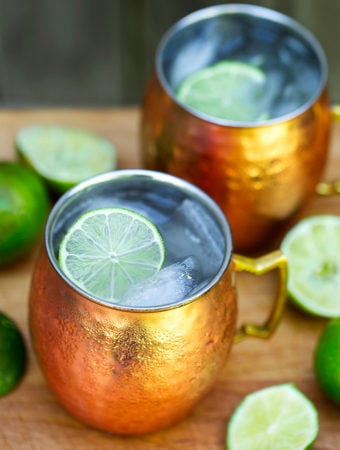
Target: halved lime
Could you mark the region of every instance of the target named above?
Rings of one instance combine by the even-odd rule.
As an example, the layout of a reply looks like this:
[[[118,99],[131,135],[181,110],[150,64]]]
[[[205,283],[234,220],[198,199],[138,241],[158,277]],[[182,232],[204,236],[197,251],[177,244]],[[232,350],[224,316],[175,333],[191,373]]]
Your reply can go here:
[[[316,378],[320,386],[327,396],[337,404],[340,405],[340,318],[333,318],[325,326],[318,340],[314,354],[314,370]]]
[[[26,352],[24,342],[21,334],[15,323],[6,315],[0,312],[0,397],[8,393],[13,389],[14,389],[19,382],[23,374],[26,363]]]
[[[293,383],[286,383],[262,389],[247,395],[238,406],[232,415],[227,428],[227,450],[303,450],[309,447],[317,437],[318,431],[318,416],[315,406]]]
[[[55,190],[60,193],[80,182],[97,174],[114,169],[116,165],[116,150],[111,142],[87,130],[67,126],[47,124],[37,124],[28,126],[20,130],[16,136],[16,148],[22,161],[32,168]]]
[[[60,267],[67,277],[76,285],[95,297],[113,302],[119,302],[128,288],[135,283],[156,273],[162,266],[165,256],[165,249],[162,237],[154,224],[144,217],[131,210],[120,208],[101,208],[86,212],[69,228],[60,245],[59,258]]]
[[[208,115],[227,120],[248,122],[262,120],[269,118],[267,112],[263,110],[264,106],[264,98],[266,83],[266,76],[260,68],[251,64],[239,61],[223,61],[202,69],[187,77],[181,84],[177,92],[177,96],[179,100],[188,106]]]
[[[337,293],[340,292],[340,216],[332,215],[319,215],[307,217],[295,225],[286,235],[281,244],[281,248],[288,261],[288,292],[293,302],[304,311],[313,315],[325,317],[335,317],[340,316],[340,299]]]

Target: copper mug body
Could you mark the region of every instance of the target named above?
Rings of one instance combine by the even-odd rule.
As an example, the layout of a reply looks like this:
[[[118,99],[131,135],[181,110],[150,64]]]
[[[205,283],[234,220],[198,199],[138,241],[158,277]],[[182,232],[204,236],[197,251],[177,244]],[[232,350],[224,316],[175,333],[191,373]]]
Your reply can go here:
[[[285,301],[286,261],[280,250],[256,259],[239,256],[232,253],[232,240],[228,222],[217,204],[202,191],[188,182],[166,174],[143,170],[121,170],[101,175],[80,184],[62,196],[51,211],[46,227],[45,244],[37,261],[32,278],[29,303],[29,318],[33,347],[39,364],[48,384],[61,403],[73,415],[93,427],[119,434],[140,434],[166,427],[183,418],[212,387],[224,365],[233,342],[247,336],[268,337],[275,329],[281,317]],[[70,224],[84,211],[93,207],[115,205],[116,194],[137,195],[145,191],[156,193],[166,202],[175,202],[187,197],[199,201],[223,233],[225,245],[221,267],[208,283],[193,296],[175,304],[152,307],[126,307],[110,303],[89,295],[68,280],[60,270],[57,262],[59,242]],[[277,268],[280,276],[271,311],[265,324],[256,325],[246,324],[236,331],[237,299],[235,283],[235,271],[247,270],[259,274]]]
[[[331,117],[327,86],[327,63],[323,50],[313,36],[297,22],[277,12],[257,6],[228,4],[209,7],[195,12],[180,20],[163,37],[156,52],[155,68],[146,88],[143,104],[141,132],[141,141],[143,160],[146,168],[167,172],[183,178],[199,186],[217,202],[227,216],[232,229],[235,251],[247,252],[270,244],[278,233],[303,207],[315,191],[315,187],[321,179],[328,155]],[[305,59],[309,69],[300,74],[302,82],[306,81],[310,71],[315,74],[315,85],[302,104],[295,110],[282,116],[257,123],[232,122],[214,118],[197,112],[177,100],[175,92],[182,79],[196,70],[222,59],[233,59],[232,50],[244,39],[250,39],[260,50],[264,45],[269,52],[275,52],[278,46],[285,58],[291,51],[292,65]],[[217,42],[214,52],[209,50],[209,41]],[[194,50],[188,55],[188,45],[193,43]]]

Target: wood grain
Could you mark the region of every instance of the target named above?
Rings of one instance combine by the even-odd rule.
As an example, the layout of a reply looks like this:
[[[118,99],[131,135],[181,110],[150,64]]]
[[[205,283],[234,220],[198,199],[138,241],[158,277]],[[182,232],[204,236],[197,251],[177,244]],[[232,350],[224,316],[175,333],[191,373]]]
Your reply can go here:
[[[22,382],[16,390],[0,399],[0,448],[18,450],[90,449],[143,450],[160,449],[183,450],[221,450],[225,448],[225,431],[228,420],[233,410],[246,393],[273,384],[292,381],[316,404],[320,418],[320,432],[313,449],[318,450],[337,450],[340,445],[340,408],[333,405],[320,390],[314,378],[312,366],[314,347],[326,320],[307,317],[288,305],[276,334],[268,341],[249,339],[234,346],[224,370],[211,393],[195,408],[191,415],[174,427],[158,433],[139,437],[119,437],[100,432],[89,428],[70,416],[56,400],[46,384],[36,362],[31,346],[27,321],[27,300],[32,268],[36,257],[36,252],[18,264],[0,271],[0,309],[12,317],[18,324],[23,333],[29,353],[28,367]],[[0,110],[0,159],[16,159],[12,141],[18,129],[27,124],[37,122],[61,123],[85,127],[104,135],[116,144],[119,155],[119,168],[139,167],[141,163],[138,154],[138,136],[139,112],[137,108],[114,109]],[[259,320],[265,316],[275,284],[274,274],[258,277],[247,274],[238,274],[240,321]],[[340,125],[334,125],[330,158],[324,179],[332,179],[340,175]],[[324,198],[314,197],[303,214],[308,215],[318,213],[340,213],[340,197]]]

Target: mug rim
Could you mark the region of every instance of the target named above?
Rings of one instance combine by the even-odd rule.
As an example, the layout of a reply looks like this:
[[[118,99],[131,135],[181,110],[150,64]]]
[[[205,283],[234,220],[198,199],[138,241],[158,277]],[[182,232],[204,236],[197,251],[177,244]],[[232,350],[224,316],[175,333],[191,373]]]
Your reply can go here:
[[[231,262],[233,251],[232,231],[229,222],[219,206],[211,197],[198,187],[191,183],[185,180],[170,174],[146,169],[121,169],[107,172],[94,176],[78,184],[67,191],[56,201],[50,212],[46,223],[44,237],[44,243],[48,258],[53,268],[62,279],[74,290],[87,299],[103,306],[124,311],[147,312],[154,312],[177,308],[195,301],[208,291],[221,279]],[[59,218],[66,209],[69,204],[74,197],[96,185],[108,183],[118,180],[127,179],[133,177],[145,178],[147,180],[151,180],[174,187],[196,199],[206,207],[210,214],[214,216],[223,234],[226,244],[226,248],[222,263],[216,274],[198,291],[194,295],[190,296],[179,302],[155,306],[143,307],[136,307],[120,305],[95,296],[87,292],[75,284],[64,274],[59,265],[53,246],[53,233]]]
[[[200,119],[214,124],[239,128],[249,128],[260,127],[285,122],[299,116],[308,110],[319,98],[326,87],[328,76],[328,65],[325,53],[318,39],[306,27],[296,20],[285,14],[269,8],[257,5],[232,3],[233,4],[221,4],[205,7],[192,12],[183,17],[173,24],[162,36],[155,52],[155,71],[162,87],[174,102],[182,108]],[[310,47],[314,52],[320,64],[320,78],[319,87],[311,96],[309,100],[290,113],[270,119],[258,121],[259,122],[236,121],[218,118],[201,112],[194,109],[177,99],[177,98],[167,81],[162,68],[162,55],[168,43],[172,37],[186,27],[198,22],[224,15],[238,14],[242,15],[246,15],[268,20],[283,26],[294,31],[308,43]]]

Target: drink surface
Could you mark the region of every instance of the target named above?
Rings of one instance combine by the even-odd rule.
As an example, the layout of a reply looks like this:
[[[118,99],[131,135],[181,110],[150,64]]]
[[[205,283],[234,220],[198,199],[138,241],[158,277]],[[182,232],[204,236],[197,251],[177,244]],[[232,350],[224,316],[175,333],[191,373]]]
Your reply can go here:
[[[244,121],[255,121],[273,119],[287,115],[314,100],[321,91],[325,75],[322,52],[307,31],[303,31],[299,24],[289,26],[285,24],[269,20],[265,17],[254,16],[241,12],[237,14],[229,14],[204,18],[188,25],[182,30],[174,32],[165,42],[159,53],[158,68],[161,78],[176,98],[185,84],[190,83],[190,77],[198,78],[200,73],[209,71],[214,79],[211,85],[197,85],[196,92],[214,97],[219,91],[220,102],[234,102],[234,108],[228,108],[226,115],[214,114],[209,109],[201,112],[227,120]],[[222,64],[228,64],[235,67],[225,73],[230,86],[220,78],[214,76],[214,68]],[[242,107],[246,110],[250,105],[259,109],[257,118],[252,115],[239,118],[234,112]],[[256,94],[247,88],[253,84],[257,90]],[[190,100],[180,97],[183,103],[190,106]],[[244,79],[248,79],[248,87]]]
[[[318,77],[309,69],[307,64],[281,61],[279,53],[274,55],[257,54],[236,60],[221,61],[213,65],[201,69],[184,79],[176,93],[179,100],[198,111],[221,119],[245,122],[256,122],[280,117],[294,112],[308,101],[317,88],[318,84]]]
[[[99,299],[131,307],[143,308],[178,303],[192,296],[206,286],[217,273],[224,259],[226,246],[225,239],[220,226],[206,207],[193,197],[182,194],[173,195],[171,190],[162,189],[158,191],[151,188],[143,191],[134,188],[126,190],[117,190],[109,195],[105,192],[99,195],[89,196],[76,207],[81,210],[58,231],[60,241],[72,222],[76,221],[79,216],[85,212],[94,208],[100,212],[102,208],[115,207],[126,209],[133,211],[145,217],[156,226],[163,239],[165,248],[165,260],[160,270],[151,276],[138,281],[131,285],[124,294],[117,299],[109,296],[102,298],[98,295]],[[101,281],[109,283],[110,279]],[[96,292],[89,293],[96,296]]]

